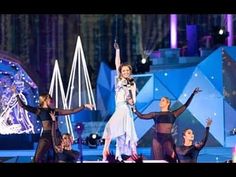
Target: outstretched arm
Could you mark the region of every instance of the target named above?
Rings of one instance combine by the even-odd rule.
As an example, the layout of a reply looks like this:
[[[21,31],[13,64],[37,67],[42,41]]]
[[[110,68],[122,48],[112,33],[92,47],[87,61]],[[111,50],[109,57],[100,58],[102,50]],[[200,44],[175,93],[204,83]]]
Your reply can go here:
[[[207,141],[209,134],[209,130],[212,123],[212,119],[210,118],[208,118],[207,121],[206,129],[204,138],[202,139],[200,143],[196,144],[195,147],[200,150],[201,149],[204,147]]]
[[[195,95],[200,92],[202,91],[197,87],[198,88],[195,88],[193,92],[184,105],[177,109],[178,110],[173,111],[174,114],[176,118],[186,110],[186,109],[190,104],[194,96]]]
[[[157,115],[158,117],[158,113],[157,112],[153,112],[146,114],[141,114],[138,110],[134,109],[134,113],[141,119],[152,119],[156,117]]]
[[[19,95],[17,95],[17,100],[18,102],[21,107],[29,112],[36,114],[40,113],[39,112],[39,109],[38,108],[27,105],[20,99]]]
[[[91,104],[83,104],[82,106],[72,109],[60,109],[56,108],[55,110],[58,116],[59,115],[68,115],[80,112],[81,111],[86,108],[90,108],[88,109],[92,110],[94,106]]]
[[[117,42],[115,42],[114,45],[115,51],[116,49],[115,59],[115,63],[117,74],[118,76],[119,74],[119,69],[121,61],[120,56],[120,50],[119,46]]]

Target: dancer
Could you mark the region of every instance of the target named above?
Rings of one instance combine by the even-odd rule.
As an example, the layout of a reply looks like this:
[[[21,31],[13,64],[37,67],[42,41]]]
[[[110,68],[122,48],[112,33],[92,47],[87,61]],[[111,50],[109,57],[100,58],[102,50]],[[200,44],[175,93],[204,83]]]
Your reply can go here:
[[[49,113],[52,119],[52,136],[53,146],[56,154],[56,158],[55,162],[62,163],[76,163],[80,155],[78,151],[72,149],[73,140],[71,134],[67,133],[65,133],[58,139],[57,133],[56,129],[57,125],[56,119],[55,112],[51,112]]]
[[[34,107],[27,105],[20,99],[19,95],[17,95],[17,98],[20,106],[29,112],[33,113],[37,115],[39,121],[41,121],[43,130],[42,134],[40,137],[36,151],[34,157],[33,162],[40,163],[54,161],[50,159],[47,160],[45,157],[46,154],[52,150],[53,150],[52,137],[51,133],[52,127],[52,120],[50,114],[50,112],[55,112],[56,116],[73,114],[81,111],[85,108],[89,108],[90,110],[94,109],[92,104],[85,104],[77,108],[71,109],[62,109],[54,108],[54,101],[50,95],[51,94],[45,93],[47,94],[42,94],[39,98],[39,107]],[[56,126],[57,136],[60,136],[60,130],[59,132],[57,121],[56,122]]]
[[[103,161],[107,160],[107,156],[110,154],[109,149],[110,143],[112,139],[116,139],[116,152],[115,156],[120,162],[122,159],[121,154],[128,155],[133,155],[137,154],[136,148],[138,139],[136,133],[134,125],[133,117],[133,113],[131,109],[134,104],[136,100],[136,85],[134,81],[131,77],[132,67],[128,64],[121,64],[120,53],[119,45],[115,41],[114,46],[116,50],[115,63],[118,77],[116,80],[115,90],[116,94],[115,96],[116,106],[115,111],[112,116],[107,123],[104,130],[103,137],[101,138],[105,139],[105,143],[103,151]]]
[[[138,110],[134,109],[135,114],[140,118],[143,119],[153,119],[155,123],[155,132],[153,136],[152,145],[152,159],[157,160],[165,160],[171,163],[175,163],[176,161],[176,156],[173,149],[174,143],[171,132],[174,123],[176,119],[180,114],[184,112],[191,102],[195,94],[199,93],[201,91],[199,88],[195,88],[195,89],[185,104],[179,108],[173,111],[169,110],[171,103],[170,99],[166,97],[162,97],[160,101],[160,106],[159,104],[161,111],[159,112],[153,112],[146,114],[141,114]]]
[[[212,123],[212,119],[208,118],[206,122],[207,122],[205,133],[205,136],[199,143],[193,144],[194,138],[194,134],[192,130],[193,129],[188,128],[183,131],[183,145],[176,148],[176,152],[178,157],[179,163],[197,163],[197,160],[199,153],[201,150],[205,145],[207,141],[209,133],[209,130]]]

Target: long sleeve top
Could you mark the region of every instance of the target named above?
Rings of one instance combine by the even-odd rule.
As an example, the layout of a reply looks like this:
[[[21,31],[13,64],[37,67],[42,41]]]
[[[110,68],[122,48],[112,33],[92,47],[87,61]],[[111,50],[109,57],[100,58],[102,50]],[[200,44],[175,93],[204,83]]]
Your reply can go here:
[[[191,94],[191,95],[186,102],[186,103],[179,108],[173,111],[161,112],[152,112],[145,114],[140,113],[137,109],[135,112],[135,113],[139,118],[144,119],[154,119],[155,124],[162,123],[169,123],[173,124],[178,116],[184,112],[191,102],[194,96],[194,93]]]
[[[52,121],[51,119],[50,112],[55,112],[55,114],[56,116],[65,115],[73,114],[79,112],[85,108],[85,106],[83,105],[79,107],[72,109],[67,109],[51,108],[45,108],[37,107],[33,107],[29,105],[26,105],[20,98],[18,94],[17,96],[18,102],[21,107],[29,112],[33,113],[37,115],[37,119],[41,121]]]
[[[176,152],[178,156],[180,163],[197,163],[197,160],[199,153],[201,150],[205,145],[207,141],[209,134],[209,127],[206,127],[205,134],[204,138],[198,143],[190,146],[181,145],[183,146],[176,147]]]
[[[53,146],[56,153],[56,162],[63,163],[76,163],[80,155],[81,154],[77,151],[72,149],[70,150],[63,149],[61,146],[61,142],[60,137],[57,136],[56,123],[54,120],[52,123],[52,136]]]

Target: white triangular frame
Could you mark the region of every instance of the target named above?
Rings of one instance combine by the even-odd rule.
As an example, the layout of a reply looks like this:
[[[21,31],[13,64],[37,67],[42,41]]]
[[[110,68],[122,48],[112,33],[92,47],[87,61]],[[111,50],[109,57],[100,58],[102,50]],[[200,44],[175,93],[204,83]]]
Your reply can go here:
[[[58,94],[58,88],[60,89],[62,102],[64,110],[68,108],[66,100],[65,93],[63,85],[61,76],[59,67],[58,60],[55,60],[55,64],[54,66],[53,73],[50,85],[49,94],[52,95],[53,95],[54,87],[55,85],[55,107],[58,108],[59,104],[58,106],[59,101]],[[74,135],[70,119],[70,115],[66,115],[65,117],[67,132],[71,134],[74,140]]]
[[[81,106],[81,73],[81,63],[82,65],[82,66],[85,78],[85,81],[88,99],[89,103],[94,105],[94,109],[96,110],[96,104],[95,102],[93,93],[87,67],[84,54],[80,36],[78,36],[75,50],[73,59],[71,72],[67,89],[66,97],[66,101],[68,104],[68,108],[71,108],[72,96],[73,94],[75,77],[76,67],[78,64],[78,98],[79,106]]]

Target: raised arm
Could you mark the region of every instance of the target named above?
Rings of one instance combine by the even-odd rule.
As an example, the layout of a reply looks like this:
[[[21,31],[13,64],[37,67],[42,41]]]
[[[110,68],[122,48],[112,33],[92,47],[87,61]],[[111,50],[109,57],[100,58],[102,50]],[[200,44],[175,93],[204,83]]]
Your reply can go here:
[[[119,46],[117,42],[115,42],[114,45],[115,51],[116,49],[115,59],[115,63],[117,75],[119,75],[119,69],[121,61],[120,54],[120,50]]]
[[[134,109],[134,113],[141,119],[152,119],[156,117],[157,115],[158,117],[158,113],[157,112],[153,112],[145,114],[141,114],[137,109]]]
[[[48,114],[50,114],[52,121],[52,132],[51,130],[52,137],[53,147],[56,153],[64,151],[63,150],[61,146],[61,141],[58,139],[56,131],[56,123],[57,123],[56,121],[55,112],[51,112]]]
[[[209,134],[209,130],[212,123],[212,119],[210,118],[208,118],[207,120],[206,131],[205,129],[205,134],[204,138],[199,142],[201,143],[196,144],[195,147],[200,150],[204,147],[208,139]]]
[[[195,95],[200,92],[202,91],[197,87],[198,88],[195,88],[193,92],[184,105],[177,109],[173,111],[174,114],[176,118],[186,110],[186,109],[190,104],[194,96]]]
[[[15,96],[17,97],[17,100],[19,104],[21,107],[29,112],[36,114],[40,113],[39,112],[39,109],[38,108],[27,105],[20,99],[19,95]]]
[[[89,108],[91,111],[93,109],[93,105],[91,104],[83,104],[82,106],[72,109],[60,109],[56,108],[55,111],[57,114],[58,115],[68,115],[80,112],[81,111],[86,108]]]

